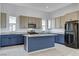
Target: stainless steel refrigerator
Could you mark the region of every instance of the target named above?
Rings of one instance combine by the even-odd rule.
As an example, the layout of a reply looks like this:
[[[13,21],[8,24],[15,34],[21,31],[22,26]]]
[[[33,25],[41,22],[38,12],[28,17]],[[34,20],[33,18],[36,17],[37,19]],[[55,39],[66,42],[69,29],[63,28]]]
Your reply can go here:
[[[79,48],[79,20],[75,20],[77,21],[70,21],[66,22],[65,27],[65,45],[72,48]]]

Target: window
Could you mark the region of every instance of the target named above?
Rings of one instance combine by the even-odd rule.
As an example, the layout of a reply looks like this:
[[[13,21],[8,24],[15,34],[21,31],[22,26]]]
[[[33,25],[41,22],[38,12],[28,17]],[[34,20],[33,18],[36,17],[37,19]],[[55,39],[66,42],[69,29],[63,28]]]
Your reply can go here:
[[[51,20],[48,20],[48,24],[47,22],[48,26],[48,29],[51,29]]]
[[[9,16],[9,30],[11,31],[15,31],[16,29],[16,17],[12,16]]]
[[[45,31],[46,23],[46,21],[44,20],[42,20],[42,30]]]
[[[55,28],[55,19],[52,19],[52,28]]]

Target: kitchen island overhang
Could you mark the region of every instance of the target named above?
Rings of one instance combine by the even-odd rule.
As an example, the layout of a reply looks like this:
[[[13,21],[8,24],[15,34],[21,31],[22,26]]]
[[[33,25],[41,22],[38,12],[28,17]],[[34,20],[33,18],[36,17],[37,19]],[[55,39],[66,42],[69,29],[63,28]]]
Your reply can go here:
[[[24,47],[25,51],[30,52],[38,51],[44,49],[50,48],[55,46],[55,36],[58,34],[34,34],[32,35],[23,35],[25,36],[24,43]]]

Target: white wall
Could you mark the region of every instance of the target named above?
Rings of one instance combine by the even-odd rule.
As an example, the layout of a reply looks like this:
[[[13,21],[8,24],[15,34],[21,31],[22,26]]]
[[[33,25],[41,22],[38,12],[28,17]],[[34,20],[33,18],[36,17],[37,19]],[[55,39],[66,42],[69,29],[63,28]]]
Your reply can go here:
[[[73,12],[79,10],[79,3],[73,3],[67,6],[57,10],[52,12],[50,12],[50,16],[53,18],[58,16],[62,16],[68,13]]]
[[[17,31],[26,31],[26,29],[19,29],[19,16],[22,15],[26,16],[39,17],[46,20],[46,17],[47,13],[40,11],[30,8],[27,7],[17,6],[13,4],[0,4],[1,5],[1,9],[0,7],[1,12],[3,12],[7,13],[7,22],[6,26],[7,24],[7,28],[5,29],[1,29],[4,31],[8,31],[8,26],[9,28],[8,24],[8,20],[9,18],[8,17],[11,16],[16,16],[17,18]]]
[[[78,4],[76,3],[73,4],[73,3],[69,5],[62,8],[49,13],[50,17],[52,20],[52,25],[53,29],[55,25],[54,19],[55,21],[55,17],[62,16],[68,13],[75,12],[73,11],[78,11],[79,9],[79,2]]]
[[[0,9],[1,12],[3,12],[7,13],[7,25],[6,23],[7,27],[6,29],[1,29],[4,31],[8,31],[8,16],[13,15],[11,16],[16,16],[17,18],[17,23],[18,21],[17,26],[17,30],[20,31],[26,31],[26,29],[24,29],[20,30],[19,27],[19,16],[22,15],[36,17],[40,17],[45,20],[51,19],[50,20],[54,19],[54,17],[61,16],[67,13],[68,13],[79,10],[79,4],[75,3],[77,4],[70,4],[70,5],[57,10],[53,12],[46,13],[46,12],[39,11],[31,8],[18,6],[11,4],[0,4],[1,8]],[[52,25],[54,24],[53,22]]]

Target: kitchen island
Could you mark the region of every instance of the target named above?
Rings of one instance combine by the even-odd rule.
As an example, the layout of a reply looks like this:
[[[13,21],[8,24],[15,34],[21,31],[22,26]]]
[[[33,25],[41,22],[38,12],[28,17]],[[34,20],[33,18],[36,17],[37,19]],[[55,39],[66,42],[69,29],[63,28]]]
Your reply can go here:
[[[43,49],[54,47],[56,45],[54,43],[56,42],[54,41],[55,39],[56,34],[33,34],[31,35],[24,35],[25,37],[24,43],[24,47],[25,51],[30,52],[37,51]]]

